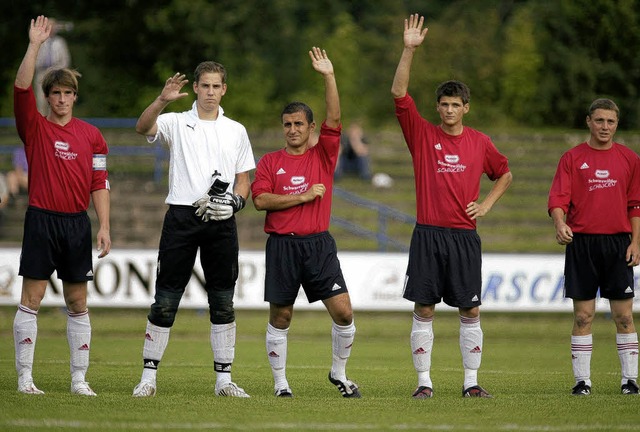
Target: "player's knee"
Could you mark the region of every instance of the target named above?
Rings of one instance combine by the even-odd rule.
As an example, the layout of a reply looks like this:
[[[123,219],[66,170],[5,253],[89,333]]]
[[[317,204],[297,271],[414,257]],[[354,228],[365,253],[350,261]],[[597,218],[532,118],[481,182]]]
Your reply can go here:
[[[209,298],[210,320],[212,324],[227,324],[235,321],[235,313],[233,303],[234,290],[215,291],[211,292],[208,297]]]
[[[151,323],[160,327],[172,327],[173,323],[174,323],[180,300],[179,295],[178,297],[166,294],[157,293],[155,297],[155,302],[152,304],[148,318]]]

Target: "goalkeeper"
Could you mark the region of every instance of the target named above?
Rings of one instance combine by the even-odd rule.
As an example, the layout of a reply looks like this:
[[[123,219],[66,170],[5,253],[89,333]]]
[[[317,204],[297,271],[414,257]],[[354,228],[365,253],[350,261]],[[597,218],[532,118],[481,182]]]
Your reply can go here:
[[[168,78],[161,93],[144,111],[137,122],[136,131],[145,136],[149,142],[159,142],[169,147],[170,155],[169,192],[165,202],[169,205],[164,221],[159,248],[155,300],[150,309],[143,348],[143,370],[141,380],[132,393],[134,397],[155,396],[157,369],[168,343],[170,330],[174,322],[179,303],[191,276],[198,250],[204,275],[209,305],[211,328],[210,338],[216,375],[215,392],[217,396],[250,397],[231,380],[231,368],[234,357],[236,329],[233,299],[238,272],[238,246],[237,228],[234,214],[244,207],[250,188],[249,171],[256,167],[248,135],[243,125],[226,117],[220,103],[227,90],[226,71],[223,65],[212,61],[204,61],[196,67],[193,88],[196,98],[191,110],[179,113],[161,113],[169,103],[187,96],[182,89],[188,82],[184,75],[178,73]]]

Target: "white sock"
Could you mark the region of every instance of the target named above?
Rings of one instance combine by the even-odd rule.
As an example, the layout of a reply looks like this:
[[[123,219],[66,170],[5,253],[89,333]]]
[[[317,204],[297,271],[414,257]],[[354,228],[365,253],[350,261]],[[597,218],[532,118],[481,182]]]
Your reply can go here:
[[[13,325],[15,352],[15,365],[20,383],[32,381],[32,375],[33,361],[37,336],[37,311],[32,310],[20,304],[15,316]]]
[[[211,324],[210,340],[214,358],[214,369],[216,373],[216,386],[219,387],[231,382],[231,368],[235,355],[236,323],[234,322],[226,324]]]
[[[637,333],[623,334],[617,333],[616,336],[617,349],[620,361],[622,374],[621,385],[626,384],[628,380],[632,380],[636,381],[638,377],[638,338]]]
[[[412,356],[415,369],[418,375],[418,386],[424,386],[432,388],[432,382],[430,377],[431,357],[434,339],[433,326],[433,317],[429,318],[424,318],[420,317],[414,313],[413,318],[411,336],[411,344]]]
[[[289,387],[286,377],[287,348],[288,344],[287,336],[289,329],[278,329],[269,324],[268,323],[266,334],[266,349],[274,380],[274,386],[275,390],[283,389]]]
[[[590,363],[592,352],[592,334],[582,336],[571,336],[571,347],[572,365],[574,376],[576,383],[580,381],[585,381],[585,384],[591,386],[590,373]]]
[[[67,312],[67,336],[70,352],[70,369],[72,382],[84,382],[89,365],[89,358],[91,339],[91,325],[88,310],[77,313]]]
[[[156,380],[158,366],[167,347],[171,328],[169,327],[160,327],[155,325],[148,321],[146,326],[144,346],[143,349],[143,358],[144,366],[142,374],[141,381],[151,382],[155,384]]]
[[[483,341],[483,334],[480,323],[480,318],[467,318],[460,315],[460,332],[459,343],[462,356],[464,371],[464,389],[478,385],[478,371],[481,364]]]
[[[350,355],[355,336],[356,328],[353,321],[348,326],[339,326],[334,322],[332,325],[332,362],[331,375],[333,378],[344,382],[347,380],[346,373],[346,364]]]

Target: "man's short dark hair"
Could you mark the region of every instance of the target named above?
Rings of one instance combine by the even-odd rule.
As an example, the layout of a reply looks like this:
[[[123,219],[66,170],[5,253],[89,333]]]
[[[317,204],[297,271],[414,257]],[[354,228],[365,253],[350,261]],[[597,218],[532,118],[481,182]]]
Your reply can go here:
[[[465,105],[469,103],[470,99],[470,91],[467,85],[459,81],[454,80],[450,80],[440,84],[436,90],[437,102],[440,102],[441,97],[460,97]]]
[[[594,111],[598,109],[610,110],[615,111],[618,118],[620,117],[620,112],[618,107],[615,102],[609,99],[605,98],[600,98],[593,101],[590,107],[588,112],[588,116],[591,117]]]
[[[303,112],[309,124],[313,123],[314,119],[312,110],[308,105],[302,102],[292,102],[286,105],[281,114],[281,119],[286,114],[293,114],[299,112]]]

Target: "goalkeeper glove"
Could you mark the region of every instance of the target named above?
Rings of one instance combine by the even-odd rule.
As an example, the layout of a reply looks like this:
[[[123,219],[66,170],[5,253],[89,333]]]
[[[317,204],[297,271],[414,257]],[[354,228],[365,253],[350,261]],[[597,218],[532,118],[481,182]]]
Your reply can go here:
[[[214,195],[209,197],[209,201],[206,205],[206,209],[202,219],[206,221],[211,220],[221,221],[219,220],[225,220],[229,218],[235,213],[245,207],[246,203],[245,199],[240,195],[227,192],[222,196]]]
[[[193,203],[192,204],[195,208],[197,206],[196,215],[201,217],[205,220],[204,216],[207,209],[207,205],[210,201],[209,202],[210,197],[215,196],[224,196],[229,183],[224,181],[219,178],[215,178],[220,174],[216,171],[214,175],[215,180],[210,187],[209,191],[204,195]]]

